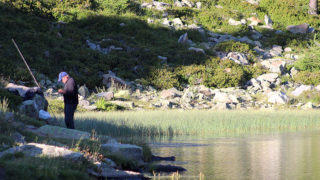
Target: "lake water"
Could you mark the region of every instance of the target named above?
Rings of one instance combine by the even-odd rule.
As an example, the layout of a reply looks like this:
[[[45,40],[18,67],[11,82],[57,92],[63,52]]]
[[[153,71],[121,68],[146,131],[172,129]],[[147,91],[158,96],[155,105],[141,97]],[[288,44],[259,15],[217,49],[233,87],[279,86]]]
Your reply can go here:
[[[268,135],[260,135],[239,137],[225,138],[195,137],[179,137],[171,139],[155,141],[149,142],[154,154],[160,156],[176,156],[176,162],[159,162],[162,164],[167,164],[181,166],[188,170],[181,174],[182,179],[199,179],[199,174],[203,173],[206,179],[265,179],[269,180],[286,179],[320,179],[320,131],[314,131],[310,132],[283,133]]]

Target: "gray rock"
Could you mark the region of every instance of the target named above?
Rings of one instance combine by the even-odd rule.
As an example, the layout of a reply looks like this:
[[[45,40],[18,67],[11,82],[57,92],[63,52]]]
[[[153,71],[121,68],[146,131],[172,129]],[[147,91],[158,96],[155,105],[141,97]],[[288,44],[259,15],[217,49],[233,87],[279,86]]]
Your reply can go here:
[[[228,21],[229,24],[233,26],[237,26],[242,24],[242,22],[241,21],[237,21],[232,18],[231,17]]]
[[[285,104],[289,102],[289,100],[288,96],[284,93],[280,91],[274,91],[276,92],[272,92],[268,93],[268,102],[274,104]]]
[[[200,8],[201,10],[202,4],[201,2],[197,2],[196,5],[196,6],[199,10]]]
[[[124,157],[139,161],[143,161],[143,151],[141,147],[135,145],[127,144],[112,143],[108,144],[102,144],[101,147],[102,150],[107,151],[111,153],[120,155]]]
[[[88,88],[87,89],[86,85],[84,85],[80,87],[78,91],[78,92],[82,97],[86,98],[90,96],[90,94]]]
[[[311,102],[306,103],[305,105],[301,106],[301,108],[306,110],[310,109],[314,109],[317,107]]]
[[[189,50],[202,53],[202,54],[206,54],[204,50],[200,48],[198,48],[190,47]]]
[[[293,91],[292,92],[291,94],[295,96],[300,96],[303,92],[312,90],[313,88],[313,86],[309,85],[302,85],[298,87]]]
[[[300,33],[304,34],[308,32],[309,26],[309,25],[305,23],[303,24],[297,25],[293,25],[287,26],[287,30],[290,32],[295,34]]]
[[[112,71],[108,71],[110,72],[108,74],[104,74],[103,77],[103,84],[106,85],[107,88],[116,89],[124,89],[128,88],[128,84],[123,80],[115,75]]]
[[[48,136],[54,138],[69,139],[76,140],[85,139],[89,139],[91,138],[91,134],[90,133],[77,130],[73,129],[69,129],[61,127],[48,125],[46,125],[39,128],[35,131],[35,133],[43,136]],[[105,142],[112,143],[116,143],[116,139],[115,141],[113,138],[106,136],[97,136],[100,138]]]
[[[276,81],[276,79],[280,76],[276,73],[266,73],[268,74],[259,75],[261,76],[257,77],[257,80],[262,81],[267,81],[271,83],[277,82]]]
[[[15,143],[22,144],[22,145],[26,143],[25,138],[24,136],[17,132],[16,132],[12,134],[11,133],[11,137],[14,139]]]
[[[219,103],[215,104],[212,108],[214,110],[228,110],[232,109],[228,103]]]
[[[212,101],[218,103],[239,103],[238,99],[239,98],[234,95],[223,92],[216,92],[214,97]]]
[[[38,115],[39,111],[35,108],[34,103],[34,101],[32,100],[29,100],[25,101],[21,104],[19,108],[19,112],[26,115],[30,117],[38,118]]]
[[[71,151],[65,148],[61,147],[53,146],[44,144],[32,143],[27,143],[29,144],[14,147],[0,153],[0,157],[1,157],[7,154],[13,154],[18,152],[22,152],[24,155],[32,157],[40,157],[44,156],[53,157],[62,157],[68,159],[75,160],[79,160],[83,158],[83,155],[80,153]]]
[[[183,44],[188,42],[188,33],[184,33],[186,34],[181,35],[178,40],[178,43],[182,43]]]
[[[39,112],[39,119],[47,120],[51,118],[51,116],[48,112],[41,109]]]
[[[231,60],[238,64],[244,65],[248,65],[249,63],[247,56],[245,54],[237,52],[231,52],[229,53],[228,53],[226,58]]]
[[[247,2],[254,5],[259,5],[260,0],[246,0],[246,2]]]
[[[282,74],[284,72],[286,65],[287,64],[285,60],[281,59],[272,59],[268,60],[265,60],[261,62],[261,65],[268,69],[270,72],[274,73],[278,73]]]
[[[176,18],[172,20],[172,22],[175,26],[182,27],[183,25],[183,23],[180,18]]]
[[[273,45],[272,49],[270,51],[270,55],[273,57],[277,56],[281,56],[281,55],[283,51],[282,46],[274,45]]]
[[[266,19],[264,19],[266,27],[271,28],[272,28],[273,22],[271,19],[271,17],[270,19],[268,15],[264,15],[266,16],[264,18]]]
[[[95,95],[98,96],[96,97],[103,98],[108,101],[112,100],[114,97],[114,93],[112,92],[102,92]]]
[[[190,1],[187,0],[183,0],[181,1],[183,6],[187,6],[192,8],[193,6],[194,8],[194,3]]]
[[[110,101],[111,104],[116,104],[116,105],[124,107],[129,109],[133,109],[135,106],[134,102],[128,101]]]
[[[294,75],[298,74],[298,70],[294,67],[290,69],[290,75],[292,76],[296,76]]]
[[[283,50],[286,52],[292,52],[292,48],[288,47],[287,47]]]
[[[5,112],[4,117],[6,121],[10,121],[9,122],[14,120],[15,116],[13,112]],[[0,110],[0,114],[1,116],[1,112]]]
[[[90,102],[86,100],[80,100],[79,102],[79,106],[85,107],[90,105]]]
[[[165,99],[171,99],[175,97],[179,97],[181,96],[181,92],[179,91],[175,88],[170,88],[172,89],[162,90],[160,94],[160,98]]]
[[[6,87],[7,90],[11,92],[18,92],[19,95],[24,98],[26,97],[26,93],[29,91],[36,92],[40,91],[40,88],[36,87],[28,87],[20,85],[12,84],[14,83],[9,83]]]

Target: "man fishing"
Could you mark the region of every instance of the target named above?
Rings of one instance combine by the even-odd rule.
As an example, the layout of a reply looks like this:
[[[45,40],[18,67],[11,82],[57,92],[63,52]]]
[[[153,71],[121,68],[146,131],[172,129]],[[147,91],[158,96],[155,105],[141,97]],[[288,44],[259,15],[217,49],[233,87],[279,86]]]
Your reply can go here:
[[[60,72],[58,81],[61,82],[61,80],[64,84],[64,89],[59,89],[58,92],[62,94],[63,94],[64,100],[64,105],[65,123],[68,129],[74,129],[74,113],[77,107],[78,103],[78,89],[76,84],[73,78],[69,76],[66,72]]]

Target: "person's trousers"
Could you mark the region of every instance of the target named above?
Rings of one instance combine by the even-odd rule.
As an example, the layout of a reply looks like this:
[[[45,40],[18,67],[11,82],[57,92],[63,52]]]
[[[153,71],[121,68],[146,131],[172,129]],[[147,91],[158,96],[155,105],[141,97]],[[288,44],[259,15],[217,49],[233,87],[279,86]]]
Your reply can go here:
[[[65,104],[64,109],[65,117],[65,121],[66,127],[70,129],[74,129],[74,113],[77,107],[77,104]]]

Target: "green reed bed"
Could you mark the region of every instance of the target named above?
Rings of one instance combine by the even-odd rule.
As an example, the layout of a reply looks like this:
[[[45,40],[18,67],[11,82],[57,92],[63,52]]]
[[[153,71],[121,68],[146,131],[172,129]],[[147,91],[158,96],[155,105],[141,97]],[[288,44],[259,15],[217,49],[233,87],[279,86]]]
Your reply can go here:
[[[118,137],[135,136],[161,137],[166,136],[189,135],[237,135],[254,133],[258,133],[312,129],[320,128],[320,111],[285,110],[281,111],[195,111],[185,111],[173,110],[171,111],[157,111],[117,112],[102,112],[76,113],[75,118],[76,128],[90,132],[93,128],[97,133]],[[57,117],[63,125],[63,115],[57,115]]]

